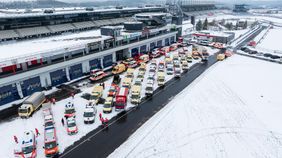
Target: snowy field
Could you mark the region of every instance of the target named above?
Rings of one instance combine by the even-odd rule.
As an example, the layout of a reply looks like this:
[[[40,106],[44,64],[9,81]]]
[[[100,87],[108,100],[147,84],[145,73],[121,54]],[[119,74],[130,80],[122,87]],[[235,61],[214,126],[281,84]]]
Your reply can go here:
[[[282,67],[281,65],[237,55],[234,56],[213,66],[199,78],[195,80],[192,84],[175,97],[169,104],[148,121],[140,128],[123,144],[110,155],[109,158],[124,157],[169,157],[216,158],[220,157],[237,158],[241,157],[248,158],[282,158],[282,128],[281,124],[282,116],[282,103],[281,99],[282,95],[281,84],[282,77],[281,73]]]
[[[97,116],[94,124],[85,125],[83,121],[83,113],[86,105],[88,101],[80,97],[85,93],[92,93],[93,85],[81,87],[82,93],[77,94],[74,99],[69,98],[58,102],[54,105],[52,107],[54,115],[55,125],[57,133],[60,152],[63,152],[66,148],[74,143],[91,131],[99,127],[101,124]],[[44,135],[43,118],[42,109],[34,113],[34,114],[31,118],[27,119],[15,118],[9,122],[5,122],[0,124],[0,129],[1,133],[0,138],[2,140],[0,143],[1,148],[0,151],[0,158],[10,158],[14,157],[13,153],[15,146],[13,139],[14,134],[15,135],[20,138],[24,131],[31,130],[38,128],[41,134],[37,139],[37,150],[38,158],[44,158],[44,151],[42,147],[44,146]],[[61,120],[64,115],[64,110],[65,104],[70,101],[73,101],[76,111],[76,121],[78,128],[78,134],[70,136],[68,135],[65,127],[61,125]],[[106,98],[109,89],[113,78],[111,77],[105,81],[105,89],[103,94],[103,98]],[[109,119],[118,114],[113,108],[113,112],[109,114],[103,114],[103,116]],[[103,109],[103,105],[99,104],[101,105],[96,106],[97,110],[97,114],[102,113]],[[217,49],[207,48],[209,53],[213,54],[218,51]],[[166,75],[164,80],[169,81],[174,76],[172,75]],[[149,66],[147,66],[147,70],[144,79],[144,83],[146,83],[147,75],[148,77]],[[145,85],[142,85],[142,91],[141,96],[144,97],[145,95]],[[158,63],[159,62],[164,60],[164,56],[161,57],[156,59]],[[135,106],[128,101],[128,109]],[[201,61],[197,60],[196,62],[195,60],[188,65],[191,66],[196,63]],[[154,89],[158,88],[156,80],[154,84]],[[176,51],[171,52],[171,56],[178,52]],[[134,73],[137,77],[138,70],[136,69]],[[191,53],[191,47],[188,47],[188,49]],[[122,78],[125,74],[125,73],[121,75]],[[155,78],[158,76],[156,74]]]
[[[257,45],[257,48],[261,48],[275,51],[279,51],[282,52],[282,46],[280,42],[280,41],[282,34],[282,28],[273,28],[275,29],[270,29],[268,33],[262,41],[262,42]]]

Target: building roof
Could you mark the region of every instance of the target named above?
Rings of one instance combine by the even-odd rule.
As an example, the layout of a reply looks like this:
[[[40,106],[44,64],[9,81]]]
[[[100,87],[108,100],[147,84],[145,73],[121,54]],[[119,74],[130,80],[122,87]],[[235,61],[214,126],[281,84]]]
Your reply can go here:
[[[50,56],[54,55],[59,54],[67,50],[69,51],[83,49],[87,43],[100,41],[112,38],[109,36],[101,36],[100,31],[100,30],[93,30],[84,32],[76,33],[75,33],[59,36],[50,37],[41,39],[37,39],[25,41],[6,43],[0,44],[0,50],[1,54],[0,59],[0,63],[7,61],[12,61],[10,60],[22,58],[22,60],[24,60],[28,57],[39,57],[39,55]]]
[[[93,11],[86,11],[85,8],[82,8],[78,7],[76,8],[54,8],[56,9],[48,8],[42,8],[29,10],[23,9],[0,9],[0,18],[7,18],[26,17],[47,16],[54,15],[72,14],[83,13],[90,13],[109,12],[116,12],[134,10],[139,10],[156,9],[160,9],[163,7],[147,7],[141,8],[135,7],[131,7],[119,9],[114,8],[104,9],[96,9],[95,7]],[[44,10],[52,10],[55,12],[51,13],[44,13]]]

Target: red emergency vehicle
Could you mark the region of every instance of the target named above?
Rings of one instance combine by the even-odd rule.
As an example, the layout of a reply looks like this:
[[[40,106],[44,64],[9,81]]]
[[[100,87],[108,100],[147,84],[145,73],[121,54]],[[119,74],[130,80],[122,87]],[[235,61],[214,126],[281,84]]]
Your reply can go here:
[[[118,93],[116,95],[116,100],[114,106],[115,104],[115,110],[117,111],[124,110],[126,108],[127,104],[127,97],[129,92],[128,88],[122,87],[118,90]]]

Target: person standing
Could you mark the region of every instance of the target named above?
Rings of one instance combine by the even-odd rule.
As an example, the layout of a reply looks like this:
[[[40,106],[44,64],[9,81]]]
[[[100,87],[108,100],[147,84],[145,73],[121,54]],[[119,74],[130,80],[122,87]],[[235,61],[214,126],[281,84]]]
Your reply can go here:
[[[13,138],[14,136],[14,140],[16,144],[18,144],[18,140],[17,136],[14,135]]]
[[[64,118],[61,119],[62,126],[64,126]]]
[[[35,128],[36,136],[37,138],[40,134],[37,128]]]

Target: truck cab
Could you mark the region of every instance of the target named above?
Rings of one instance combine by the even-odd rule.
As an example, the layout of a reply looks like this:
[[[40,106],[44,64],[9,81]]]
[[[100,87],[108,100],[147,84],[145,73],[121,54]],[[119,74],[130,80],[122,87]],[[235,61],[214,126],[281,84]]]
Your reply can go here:
[[[180,65],[175,65],[174,68],[175,77],[179,78],[181,75],[181,70]]]
[[[134,104],[139,104],[141,101],[141,86],[137,85],[134,85],[131,90],[131,103]]]
[[[119,75],[117,74],[115,74],[113,78],[112,84],[119,85],[121,79]]]
[[[145,72],[146,70],[146,64],[145,63],[141,63],[140,67],[139,68],[139,72],[142,72],[140,71]]]
[[[158,78],[157,76],[158,86],[164,86],[165,82],[165,73],[163,72],[158,72]]]
[[[150,59],[149,55],[145,54],[143,56],[142,54],[139,58],[139,62],[141,62],[145,63],[149,61]]]
[[[167,66],[166,71],[168,75],[173,75],[174,71],[173,68],[173,64],[167,64]]]
[[[26,118],[30,117],[33,113],[34,112],[41,107],[45,100],[45,96],[43,92],[36,92],[34,93],[29,97],[25,100],[24,100],[22,104],[18,109],[18,115],[22,118]]]
[[[117,86],[113,84],[112,84],[110,88],[109,87],[108,96],[110,96],[114,97],[116,94],[118,86]]]
[[[95,86],[92,91],[90,98],[90,101],[95,105],[96,105],[100,102],[99,101],[103,94],[103,90],[104,90],[103,86],[99,85],[97,86]]]
[[[125,109],[127,105],[127,97],[129,92],[128,88],[123,87],[121,88],[120,88],[117,95],[116,94],[116,99],[114,105],[115,105],[115,109],[116,111],[125,110]]]
[[[189,67],[188,66],[188,62],[187,61],[183,61],[182,64],[182,69],[186,71],[186,69],[187,71]]]
[[[161,61],[160,63],[159,61],[158,70],[160,72],[164,72],[165,68],[165,63]]]
[[[223,61],[225,59],[225,55],[223,54],[218,54],[217,57],[218,62],[219,61]]]
[[[37,155],[37,144],[35,134],[34,135],[33,131],[27,131],[23,133],[22,141],[18,142],[20,143],[20,147],[18,151],[14,151],[14,153],[16,157],[31,158],[35,158]]]
[[[83,118],[84,116],[84,123],[87,124],[91,124],[95,122],[95,117],[97,113],[97,111],[95,107],[93,105],[92,107],[86,106],[85,110],[84,111]]]
[[[192,55],[193,54],[188,53],[187,52],[186,57],[188,63],[192,63],[193,60]]]
[[[134,68],[138,66],[138,65],[137,61],[132,58],[129,58],[121,62],[124,64],[128,67],[130,68]]]
[[[145,74],[145,72],[141,71],[139,71],[137,75],[137,79],[141,79],[143,81]]]
[[[68,102],[65,106],[65,111],[64,115],[66,118],[69,117],[75,117],[75,111],[76,113],[74,105],[72,102]]]
[[[59,149],[57,141],[57,137],[55,128],[48,128],[50,129],[45,129],[44,136],[44,147],[43,147],[45,151],[44,152],[46,157],[54,157],[59,154]]]
[[[134,76],[134,72],[136,70],[132,68],[128,68],[126,74],[127,79],[128,78],[132,78],[133,80]]]
[[[122,87],[129,88],[131,88],[132,80],[134,79],[129,78],[125,77],[127,78],[124,78],[122,85]]]
[[[148,96],[152,96],[154,91],[153,88],[153,84],[151,83],[147,83],[145,90],[145,95]]]
[[[103,113],[111,113],[112,112],[113,102],[113,97],[107,97],[105,101],[103,109]]]

